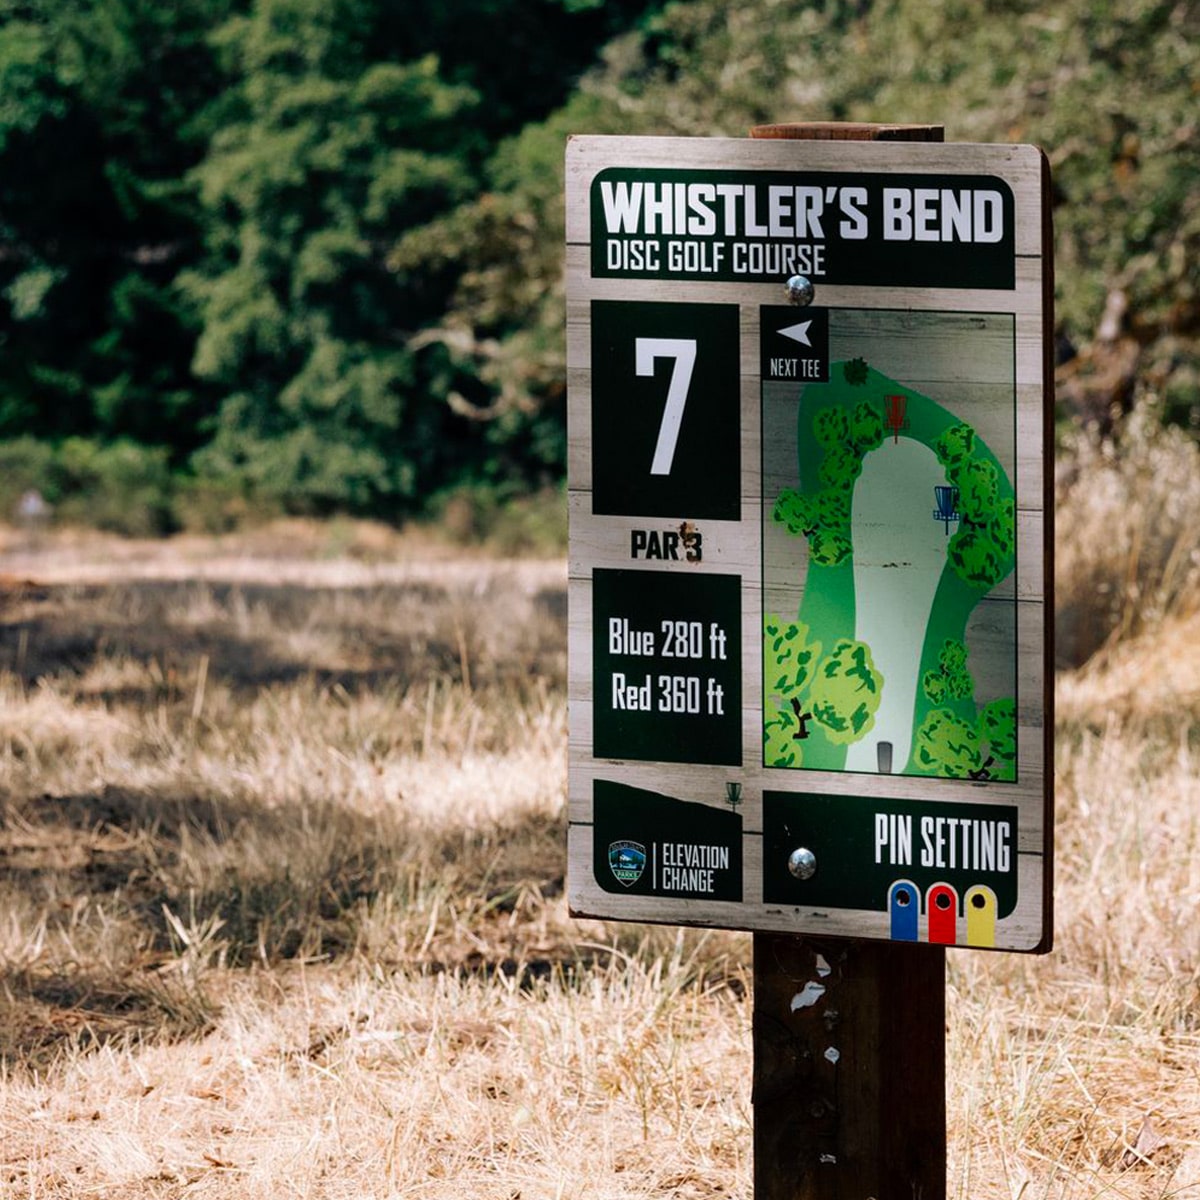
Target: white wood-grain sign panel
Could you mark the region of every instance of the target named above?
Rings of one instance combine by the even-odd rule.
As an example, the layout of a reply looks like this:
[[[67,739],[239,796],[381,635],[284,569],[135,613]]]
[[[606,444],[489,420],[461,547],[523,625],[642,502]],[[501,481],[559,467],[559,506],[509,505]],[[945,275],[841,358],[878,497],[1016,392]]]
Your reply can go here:
[[[577,915],[1028,951],[1047,950],[1051,939],[1050,554],[1047,350],[1051,291],[1045,158],[1032,146],[576,137],[567,144],[567,294],[569,509],[569,904]]]

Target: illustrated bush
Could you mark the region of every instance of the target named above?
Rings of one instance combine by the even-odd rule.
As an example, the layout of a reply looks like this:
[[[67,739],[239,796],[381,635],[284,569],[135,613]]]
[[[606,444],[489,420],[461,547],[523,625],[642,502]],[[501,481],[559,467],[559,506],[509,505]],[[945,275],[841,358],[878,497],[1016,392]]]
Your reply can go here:
[[[769,614],[764,618],[764,690],[769,695],[777,695],[785,699],[804,690],[810,682],[821,651],[820,643],[809,642],[809,627],[802,623],[783,623],[777,615]]]
[[[958,506],[961,517],[960,523],[947,548],[948,560],[959,578],[974,587],[984,590],[992,588],[1011,572],[1015,564],[1015,505],[1011,496],[1002,496],[1002,479],[996,464],[983,454],[974,429],[961,423],[944,431],[934,442],[935,453],[945,469],[948,482],[958,488]]]
[[[860,386],[866,383],[868,376],[869,369],[865,360],[860,357],[848,361],[843,364],[843,375],[847,383],[853,386]]]
[[[862,455],[856,452],[852,445],[840,442],[827,447],[820,469],[820,478],[827,486],[844,490],[851,488],[861,473],[862,467]]]
[[[1001,761],[1001,770],[994,773],[1000,778],[1015,778],[1016,736],[1016,722],[1015,701],[1010,698],[996,700],[985,706],[980,715],[978,728],[981,741],[986,742],[990,754]]]
[[[852,492],[849,488],[829,487],[816,494],[814,509],[819,525],[831,529],[845,528],[848,533],[852,507]]]
[[[959,489],[958,507],[964,521],[973,524],[981,524],[987,521],[995,510],[999,499],[999,482],[997,469],[993,463],[987,460],[969,460],[954,472],[954,482]]]
[[[830,405],[818,410],[813,419],[813,437],[825,449],[819,468],[820,481],[826,486],[814,495],[807,495],[795,489],[786,489],[780,493],[773,510],[773,520],[786,526],[790,533],[808,538],[811,558],[817,564],[833,567],[845,562],[852,554],[851,519],[853,488],[861,473],[865,454],[881,445],[884,437],[883,417],[880,409],[869,401],[860,401],[850,413],[842,405]]]
[[[960,579],[981,589],[989,589],[1005,577],[1010,570],[1009,557],[989,534],[988,530],[960,529],[954,536],[948,549],[949,559]]]
[[[814,505],[807,496],[795,489],[784,489],[777,498],[773,510],[772,518],[777,523],[783,524],[789,532],[800,537],[815,526]]]
[[[925,695],[933,704],[942,704],[946,699],[963,700],[973,696],[974,683],[967,666],[968,651],[966,646],[958,640],[947,639],[939,656],[939,670],[925,673],[922,684]]]
[[[970,459],[974,452],[975,436],[974,429],[965,424],[959,424],[948,429],[936,439],[934,447],[935,453],[939,460],[948,470],[956,468]]]
[[[975,726],[957,717],[947,709],[938,709],[929,713],[918,730],[914,752],[915,761],[919,769],[928,774],[946,777],[965,778],[981,766],[979,738]]]
[[[774,614],[764,616],[764,763],[773,767],[799,767],[802,758],[801,743],[795,736],[800,730],[798,705],[808,689],[821,653],[821,644],[809,641],[809,627],[802,623],[786,623]]]
[[[1010,698],[997,699],[985,706],[974,722],[941,706],[950,701],[973,701],[974,681],[967,665],[968,651],[964,643],[955,639],[947,639],[939,656],[938,670],[925,672],[922,685],[925,698],[939,707],[928,714],[916,734],[915,759],[920,770],[938,776],[965,778],[973,773],[980,778],[1007,780],[1015,779],[1016,734],[1014,701]]]
[[[879,409],[868,401],[860,401],[854,408],[850,421],[849,438],[854,450],[860,461],[866,453],[882,445],[885,434],[883,417]]]
[[[844,441],[848,435],[848,424],[844,409],[839,406],[830,406],[817,411],[813,423],[813,432],[817,442],[828,450]]]
[[[830,655],[820,663],[810,688],[810,705],[815,718],[831,741],[840,744],[847,744],[857,741],[871,729],[882,697],[883,677],[875,668],[867,643],[849,639],[840,639],[835,645]]]
[[[852,543],[847,532],[818,529],[809,538],[810,550],[813,561],[824,566],[837,566],[849,559],[852,553]]]

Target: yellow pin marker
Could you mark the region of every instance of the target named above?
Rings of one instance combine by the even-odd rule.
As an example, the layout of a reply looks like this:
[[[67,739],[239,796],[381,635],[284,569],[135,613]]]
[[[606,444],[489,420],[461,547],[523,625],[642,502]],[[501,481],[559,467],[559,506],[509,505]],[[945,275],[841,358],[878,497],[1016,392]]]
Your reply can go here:
[[[983,885],[975,885],[966,892],[965,902],[968,945],[980,947],[994,947],[997,916],[997,899],[993,890]]]

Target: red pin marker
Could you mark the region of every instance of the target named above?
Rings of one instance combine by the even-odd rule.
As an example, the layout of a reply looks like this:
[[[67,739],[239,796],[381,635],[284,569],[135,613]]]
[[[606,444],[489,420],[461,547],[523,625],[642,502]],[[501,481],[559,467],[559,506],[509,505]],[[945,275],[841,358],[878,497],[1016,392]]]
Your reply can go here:
[[[956,943],[957,937],[958,898],[955,889],[949,884],[940,883],[930,886],[926,898],[926,910],[930,943],[952,945]]]

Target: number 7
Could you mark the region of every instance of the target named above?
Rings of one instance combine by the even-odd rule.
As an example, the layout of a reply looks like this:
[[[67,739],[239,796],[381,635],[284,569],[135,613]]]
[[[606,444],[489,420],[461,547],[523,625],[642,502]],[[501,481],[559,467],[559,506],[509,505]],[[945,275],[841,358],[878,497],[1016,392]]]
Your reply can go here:
[[[671,470],[680,428],[697,354],[697,341],[693,339],[637,338],[635,342],[636,372],[638,376],[653,376],[656,358],[671,358],[676,361],[672,372],[650,473],[654,475],[668,475]]]

